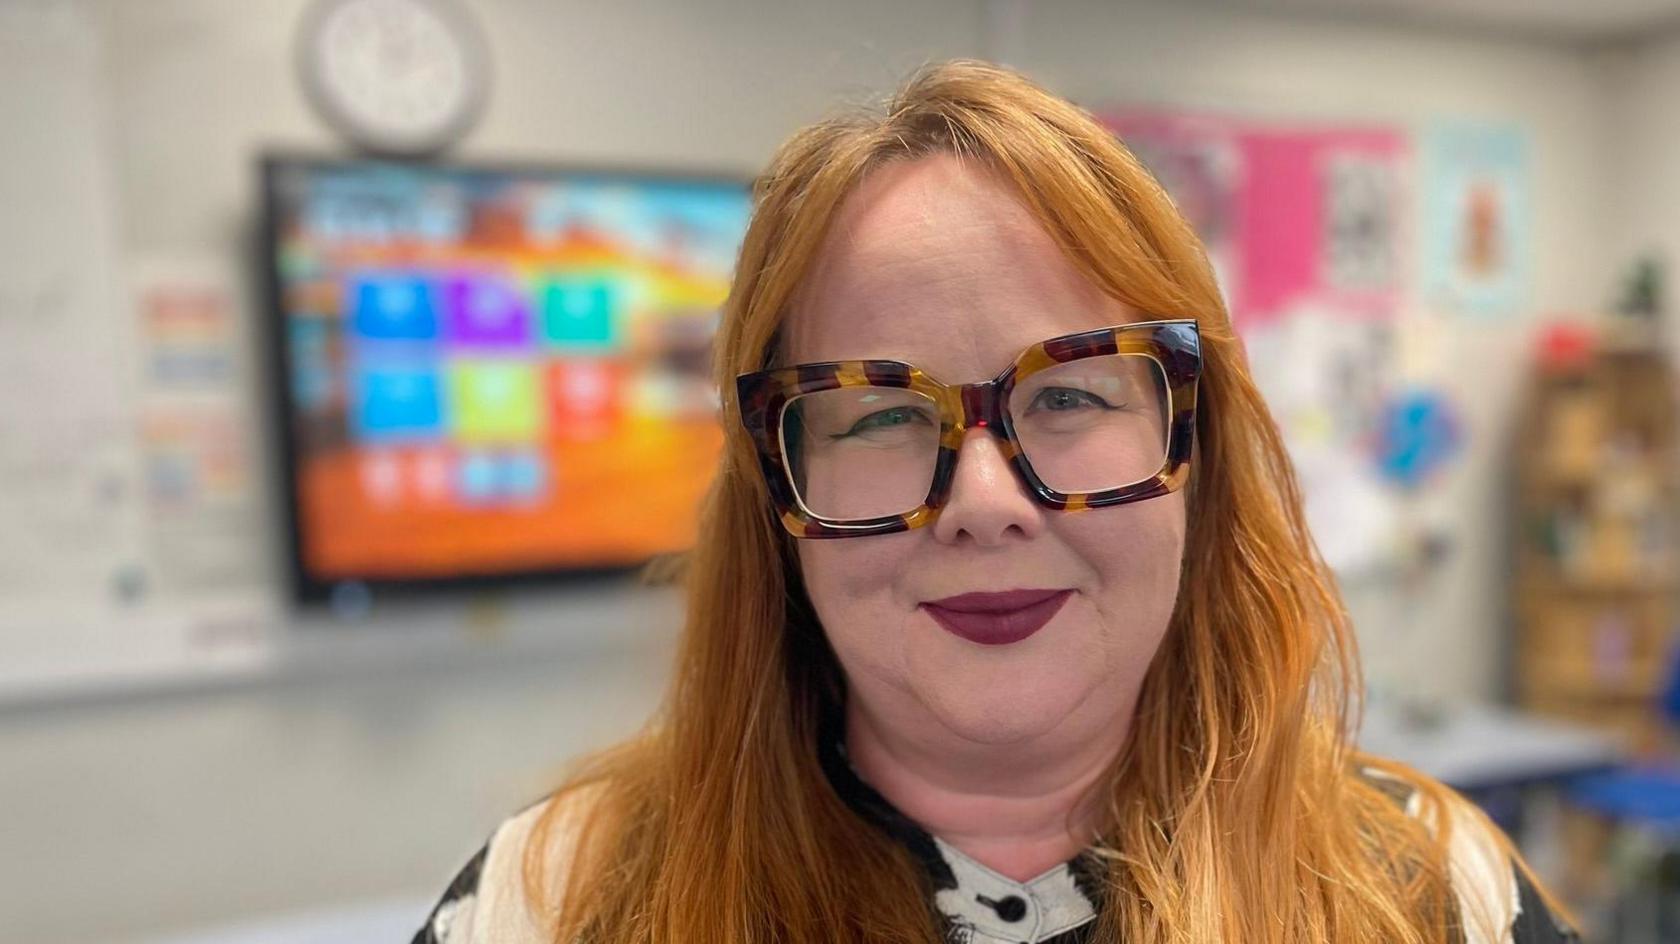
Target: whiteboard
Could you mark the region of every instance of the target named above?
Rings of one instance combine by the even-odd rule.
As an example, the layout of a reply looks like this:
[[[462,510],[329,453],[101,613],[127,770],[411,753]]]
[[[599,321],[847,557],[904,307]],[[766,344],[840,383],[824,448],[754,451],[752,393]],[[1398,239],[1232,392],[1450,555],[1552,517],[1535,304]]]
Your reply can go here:
[[[0,162],[0,697],[212,668],[217,662],[249,663],[263,634],[251,628],[251,600],[172,600],[156,591],[152,571],[156,540],[148,516],[137,428],[143,406],[136,361],[137,331],[119,248],[119,213],[109,160],[112,150],[98,34],[81,5],[28,1],[0,4],[0,126],[5,132],[4,160]],[[239,643],[223,647],[212,638],[218,624]]]

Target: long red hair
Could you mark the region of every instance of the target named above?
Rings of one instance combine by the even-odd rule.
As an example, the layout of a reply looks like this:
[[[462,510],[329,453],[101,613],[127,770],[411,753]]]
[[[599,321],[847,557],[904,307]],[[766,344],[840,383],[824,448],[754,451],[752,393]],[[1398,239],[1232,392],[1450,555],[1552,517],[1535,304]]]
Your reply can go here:
[[[878,112],[845,113],[801,130],[781,147],[755,186],[755,207],[716,340],[715,381],[723,396],[724,451],[702,511],[699,541],[680,569],[688,606],[673,679],[660,711],[639,737],[585,762],[551,800],[525,856],[526,891],[561,941],[757,944],[843,940],[932,944],[937,933],[924,878],[903,849],[848,810],[823,776],[814,746],[819,721],[838,699],[844,679],[806,597],[791,539],[776,522],[733,400],[735,375],[776,362],[780,323],[840,204],[873,167],[952,151],[997,169],[1082,272],[1115,297],[1154,317],[1197,319],[1204,358],[1183,577],[1175,614],[1141,691],[1128,743],[1105,780],[1107,893],[1093,941],[1190,942],[1448,941],[1457,934],[1444,831],[1408,814],[1356,771],[1379,763],[1350,748],[1350,716],[1359,681],[1350,621],[1304,522],[1298,486],[1276,426],[1250,376],[1202,246],[1149,172],[1090,115],[1007,69],[961,60],[923,69]],[[1390,766],[1439,811],[1449,794],[1426,778]],[[553,853],[563,828],[565,856]]]

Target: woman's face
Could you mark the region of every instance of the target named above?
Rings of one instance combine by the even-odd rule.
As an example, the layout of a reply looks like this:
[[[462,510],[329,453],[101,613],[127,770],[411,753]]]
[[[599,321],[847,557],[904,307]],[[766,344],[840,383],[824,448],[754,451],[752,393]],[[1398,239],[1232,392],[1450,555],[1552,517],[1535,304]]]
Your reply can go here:
[[[949,501],[932,525],[891,535],[796,541],[806,588],[846,675],[854,708],[885,729],[930,738],[952,733],[974,743],[1024,745],[1039,737],[1090,736],[1128,720],[1141,680],[1165,632],[1177,593],[1185,528],[1183,492],[1119,506],[1069,513],[1038,506],[988,430],[970,429],[960,451]],[[1102,292],[1070,263],[1005,182],[978,162],[937,155],[878,168],[844,204],[786,325],[786,363],[873,357],[907,361],[949,385],[993,378],[1027,346],[1055,336],[1144,318]],[[1026,638],[1007,644],[980,644],[947,630],[922,604],[966,592],[1065,589],[1073,591],[1046,625]]]

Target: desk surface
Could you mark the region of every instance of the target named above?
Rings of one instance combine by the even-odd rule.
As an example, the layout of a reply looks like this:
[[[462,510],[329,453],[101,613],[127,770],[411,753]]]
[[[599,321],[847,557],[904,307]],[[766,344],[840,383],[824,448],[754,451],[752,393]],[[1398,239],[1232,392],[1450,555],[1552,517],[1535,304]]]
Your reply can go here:
[[[1615,737],[1583,727],[1489,705],[1462,705],[1445,710],[1437,724],[1423,725],[1408,721],[1399,711],[1368,707],[1359,738],[1360,749],[1405,763],[1458,789],[1467,790],[1538,783],[1596,770],[1619,762],[1626,752]]]

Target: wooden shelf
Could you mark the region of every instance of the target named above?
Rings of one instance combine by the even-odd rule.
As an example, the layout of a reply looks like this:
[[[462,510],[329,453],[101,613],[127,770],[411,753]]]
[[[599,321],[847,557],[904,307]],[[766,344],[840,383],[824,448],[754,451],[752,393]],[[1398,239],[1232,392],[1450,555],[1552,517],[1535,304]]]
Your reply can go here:
[[[1524,591],[1544,595],[1601,596],[1605,595],[1662,596],[1680,592],[1680,581],[1672,576],[1657,578],[1624,577],[1620,578],[1568,578],[1557,575],[1523,575],[1517,579]]]
[[[1656,698],[1663,686],[1665,666],[1659,663],[1644,665],[1626,671],[1609,674],[1594,672],[1592,668],[1543,658],[1526,660],[1523,666],[1524,685],[1536,691],[1582,699],[1627,700],[1647,700]]]
[[[1680,547],[1650,543],[1680,541],[1680,417],[1671,362],[1660,350],[1603,350],[1582,372],[1535,375],[1517,438],[1512,593],[1517,622],[1517,683],[1523,703],[1532,710],[1624,732],[1649,732],[1657,715],[1655,701],[1666,681],[1680,607]],[[1564,569],[1561,557],[1584,564],[1583,573]]]

